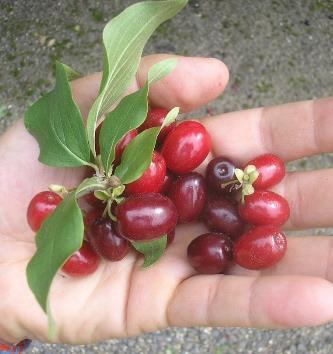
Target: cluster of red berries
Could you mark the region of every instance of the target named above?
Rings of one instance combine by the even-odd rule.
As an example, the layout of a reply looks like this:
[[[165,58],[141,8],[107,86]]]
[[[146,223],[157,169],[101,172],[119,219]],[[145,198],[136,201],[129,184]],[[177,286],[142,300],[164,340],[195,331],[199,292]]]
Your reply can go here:
[[[232,161],[224,157],[217,157],[210,161],[207,167],[205,178],[194,170],[205,160],[211,148],[210,136],[202,124],[195,121],[184,121],[177,125],[174,123],[162,129],[158,137],[158,149],[154,152],[150,166],[138,180],[126,185],[123,201],[113,207],[116,222],[105,214],[105,204],[92,193],[85,196],[83,201],[90,207],[85,209],[85,240],[81,248],[67,260],[62,269],[66,273],[73,276],[90,274],[97,269],[101,257],[110,261],[118,261],[124,258],[132,247],[130,242],[144,242],[157,239],[166,234],[169,244],[174,240],[176,223],[186,223],[198,220],[205,223],[210,232],[197,237],[188,246],[188,258],[191,265],[200,273],[225,273],[233,261],[247,269],[260,269],[272,266],[282,258],[286,250],[286,238],[279,228],[289,217],[289,207],[286,199],[266,189],[280,182],[286,173],[283,162],[276,156],[269,154],[261,156],[247,163],[244,170],[238,169]],[[28,222],[33,231],[38,231],[42,223],[63,199],[59,195],[51,191],[45,191],[36,195],[29,204],[27,215]],[[133,130],[125,135],[116,148],[116,164],[120,161],[122,153],[127,145],[140,131],[156,126],[161,126],[168,111],[160,108],[151,108],[143,125],[137,130]]]

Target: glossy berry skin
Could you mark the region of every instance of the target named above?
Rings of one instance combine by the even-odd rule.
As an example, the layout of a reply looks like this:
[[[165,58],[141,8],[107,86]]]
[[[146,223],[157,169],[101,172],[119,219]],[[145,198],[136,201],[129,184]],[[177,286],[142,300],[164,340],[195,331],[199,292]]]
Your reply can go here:
[[[84,196],[83,197],[84,202],[88,203],[87,204],[95,209],[104,209],[106,205],[104,202],[96,198],[93,192],[88,194],[87,194]]]
[[[234,239],[241,235],[244,229],[245,225],[239,214],[237,205],[236,203],[221,197],[219,198],[214,198],[207,201],[204,212],[203,217],[205,223],[208,228],[212,231],[221,232],[229,236]]]
[[[217,233],[206,233],[195,238],[189,245],[187,250],[187,254],[189,262],[196,271],[202,274],[212,274],[225,273],[229,267],[233,256],[233,245],[231,240],[225,235]]]
[[[178,216],[176,208],[170,199],[157,193],[147,193],[145,194],[134,195],[129,197],[119,204],[116,210],[117,220],[117,226],[120,234],[124,237],[132,241],[146,241],[158,238],[168,233],[174,229],[177,223]]]
[[[166,163],[168,169],[172,172],[179,175],[185,174],[190,172],[200,165],[206,158],[211,148],[211,140],[209,135],[205,128],[201,123],[193,121],[184,121],[177,126],[172,132],[170,132],[164,142],[162,149],[162,155],[164,156]]]
[[[147,129],[154,127],[158,127],[162,126],[163,122],[169,111],[163,108],[157,108],[151,107],[148,112],[147,117],[144,123],[139,128],[140,132]],[[158,136],[157,141],[158,143],[162,143],[165,139],[168,134],[176,127],[176,123],[174,122],[167,126],[162,129]]]
[[[93,209],[91,210],[85,214],[84,219],[84,224],[86,229],[88,230],[91,225],[92,225],[95,220],[101,217],[103,213],[103,209]]]
[[[176,207],[178,212],[179,222],[184,223],[190,222],[196,220],[200,215],[205,205],[206,199],[206,193],[205,180],[199,173],[193,172],[188,174],[178,177],[173,183],[169,191],[168,195]]]
[[[271,267],[282,259],[287,249],[287,240],[285,236],[277,227],[270,225],[265,225],[252,228],[241,236],[236,242],[234,246],[234,259],[237,264],[245,268],[253,270],[258,270]]]
[[[239,213],[243,220],[250,224],[255,225],[271,225],[280,226],[284,224],[288,219],[290,215],[290,210],[289,205],[286,199],[279,195],[273,192],[269,191],[261,191],[259,190],[250,195],[245,196],[245,203],[239,203]]]
[[[163,187],[166,174],[166,164],[164,159],[162,155],[154,151],[151,164],[148,168],[139,179],[133,182],[126,185],[126,194],[129,195],[143,193],[153,193],[153,192],[157,193],[161,191]]]
[[[121,160],[121,156],[125,148],[130,142],[132,140],[138,135],[138,131],[137,129],[133,129],[125,134],[122,138],[118,143],[115,149],[115,164],[119,164],[120,160]],[[95,134],[95,139],[96,143],[95,146],[96,154],[99,155],[100,153],[99,141],[99,137],[102,126],[102,124],[100,124],[97,128]]]
[[[137,128],[126,133],[123,137],[118,143],[115,149],[115,162],[114,162],[116,165],[120,163],[121,157],[126,147],[138,134]]]
[[[160,193],[163,194],[167,195],[175,178],[169,171],[167,171],[164,179],[162,187]]]
[[[45,219],[49,216],[62,201],[62,198],[57,194],[51,191],[44,191],[35,195],[29,204],[27,211],[27,220],[30,227],[36,233],[40,228]]]
[[[206,179],[207,183],[210,188],[214,189],[215,192],[222,193],[232,193],[236,191],[241,187],[239,183],[233,183],[224,187],[222,185],[235,180],[236,179],[235,172],[236,165],[230,160],[222,156],[215,158],[208,163],[206,170]]]
[[[118,261],[124,258],[127,254],[129,252],[130,246],[129,242],[125,239],[117,234],[112,222],[109,218],[100,217],[93,222],[90,227],[88,233],[88,237],[91,244],[97,253],[102,257],[110,261]]]
[[[284,178],[285,174],[285,165],[283,161],[277,156],[272,154],[266,154],[258,157],[248,162],[247,165],[254,165],[259,173],[257,180],[253,184],[254,189],[267,189],[277,184]]]
[[[62,271],[67,274],[74,277],[79,276],[86,276],[92,274],[97,269],[100,262],[100,258],[99,257],[87,241],[83,241],[81,248],[70,257],[65,263],[62,268]]]

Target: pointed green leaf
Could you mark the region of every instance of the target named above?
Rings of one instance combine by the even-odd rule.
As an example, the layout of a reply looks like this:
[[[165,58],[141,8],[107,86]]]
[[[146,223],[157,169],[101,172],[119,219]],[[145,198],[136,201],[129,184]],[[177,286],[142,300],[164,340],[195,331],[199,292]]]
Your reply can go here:
[[[167,125],[171,123],[176,119],[179,112],[179,107],[174,107],[167,115],[164,120],[162,127],[156,127],[145,130],[133,139],[126,147],[122,155],[121,162],[115,171],[115,175],[120,178],[121,182],[125,184],[131,183],[141,177],[143,173],[147,170],[152,160],[153,152],[155,148],[157,137],[161,129],[165,126],[166,121]]]
[[[82,196],[97,190],[102,190],[106,188],[106,182],[102,178],[94,176],[95,177],[88,178],[82,181],[82,182],[79,186],[76,191],[76,197],[79,198]]]
[[[27,267],[27,277],[28,283],[42,309],[50,314],[50,310],[48,304],[48,296],[52,282],[57,272],[68,258],[81,247],[83,240],[84,227],[82,214],[80,209],[77,204],[75,193],[72,193],[62,201],[51,215],[45,220],[36,236],[36,242],[37,248],[36,252],[30,261]]]
[[[56,67],[56,84],[54,89],[42,97],[29,108],[25,115],[25,125],[27,129],[38,141],[40,148],[40,153],[39,160],[44,164],[57,167],[76,167],[90,164],[90,152],[86,134],[82,118],[79,109],[73,100],[69,80],[78,76],[78,74],[67,66],[61,63],[57,62]]]
[[[102,162],[107,173],[109,172],[115,157],[115,148],[120,139],[129,131],[138,127],[143,123],[147,116],[148,108],[148,98],[149,86],[154,83],[154,82],[163,78],[171,72],[175,67],[177,62],[176,59],[168,59],[155,64],[149,71],[147,84],[141,89],[123,98],[115,110],[108,114],[102,125],[99,141]]]
[[[164,235],[159,239],[146,242],[132,242],[132,245],[136,250],[144,255],[144,260],[143,267],[145,268],[150,266],[155,263],[160,259],[164,252],[166,248],[167,244],[167,235]]]
[[[107,113],[126,91],[133,80],[138,68],[144,46],[152,34],[159,25],[174,16],[187,4],[188,0],[166,0],[164,1],[147,1],[135,4],[129,7],[107,24],[103,32],[104,56],[103,75],[99,95],[92,107],[88,117],[87,126],[88,137],[90,148],[95,156],[95,133],[96,123],[103,114]]]

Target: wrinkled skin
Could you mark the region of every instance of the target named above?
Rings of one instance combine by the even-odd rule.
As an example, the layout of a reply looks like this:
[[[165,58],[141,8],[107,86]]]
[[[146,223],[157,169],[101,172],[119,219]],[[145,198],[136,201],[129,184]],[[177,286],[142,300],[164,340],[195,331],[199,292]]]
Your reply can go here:
[[[158,263],[149,269],[141,270],[142,259],[132,253],[119,263],[103,263],[93,275],[79,280],[57,276],[51,291],[51,304],[58,327],[57,342],[82,343],[136,335],[173,326],[243,326],[277,328],[317,325],[333,320],[333,243],[329,237],[307,237],[289,238],[289,247],[285,258],[276,266],[263,272],[249,271],[234,266],[228,275],[196,275],[186,260],[186,248],[193,238],[206,231],[202,224],[189,224],[178,227],[175,240]],[[25,130],[21,119],[0,138],[0,243],[0,338],[12,343],[26,337],[47,341],[47,320],[28,287],[25,277],[25,267],[35,251],[34,236],[26,221],[26,208],[31,198],[38,192],[46,189],[50,183],[59,183],[71,187],[76,186],[86,172],[82,169],[57,169],[44,166],[37,161],[39,149],[35,140]],[[271,152],[288,161],[315,154],[333,151],[333,98],[296,103],[275,107],[228,113],[202,120],[212,137],[214,156],[222,154],[242,164],[260,154]],[[179,105],[183,112],[190,111],[211,101],[221,94],[228,81],[228,72],[224,64],[214,59],[180,58],[176,70],[162,81],[153,85],[150,98],[153,105],[169,108]],[[294,229],[332,226],[333,214],[333,169],[317,171],[288,173],[285,180],[273,189],[287,198],[291,206],[291,216],[286,228]],[[74,96],[85,117],[97,93],[101,75],[95,74],[73,82]],[[130,90],[135,90],[144,84],[148,68],[163,57],[151,56],[143,59],[137,79]]]

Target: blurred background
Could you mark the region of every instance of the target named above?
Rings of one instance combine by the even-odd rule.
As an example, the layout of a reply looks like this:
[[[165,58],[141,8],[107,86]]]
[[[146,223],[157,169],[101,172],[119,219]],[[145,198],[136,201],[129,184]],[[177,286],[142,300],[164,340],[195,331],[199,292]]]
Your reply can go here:
[[[333,95],[333,0],[208,0],[190,1],[187,8],[174,19],[158,29],[148,44],[145,53],[164,52],[195,56],[212,56],[223,60],[230,68],[230,82],[223,96],[200,111],[192,113],[197,117],[202,114],[223,112],[265,105],[274,105],[299,100],[304,100]],[[101,32],[106,22],[127,6],[136,2],[131,0],[56,0],[0,0],[0,133],[4,132],[11,124],[23,114],[27,106],[52,87],[54,80],[54,60],[58,59],[83,73],[90,73],[101,69]],[[214,329],[208,328],[172,329],[127,340],[115,340],[95,345],[75,347],[34,343],[27,353],[130,353],[175,354],[196,353],[201,354],[266,353],[302,353],[333,354],[332,324],[320,327],[282,331],[243,329]],[[333,166],[332,153],[312,158],[300,160],[290,164],[289,169],[311,169]],[[318,234],[333,234],[333,230],[311,230]]]

